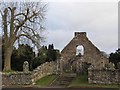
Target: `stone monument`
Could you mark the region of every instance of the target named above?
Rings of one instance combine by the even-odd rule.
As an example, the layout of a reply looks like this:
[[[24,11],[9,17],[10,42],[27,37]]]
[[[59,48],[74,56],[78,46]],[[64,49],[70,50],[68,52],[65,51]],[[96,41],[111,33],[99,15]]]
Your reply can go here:
[[[23,71],[24,73],[28,73],[29,71],[29,65],[28,61],[25,61],[23,64]]]

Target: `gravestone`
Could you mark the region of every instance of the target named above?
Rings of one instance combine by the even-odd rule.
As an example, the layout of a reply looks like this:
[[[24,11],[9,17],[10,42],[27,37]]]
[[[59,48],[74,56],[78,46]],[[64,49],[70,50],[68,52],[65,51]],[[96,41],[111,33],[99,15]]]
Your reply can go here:
[[[29,71],[29,65],[28,61],[25,61],[23,64],[23,71],[24,73],[28,73]]]

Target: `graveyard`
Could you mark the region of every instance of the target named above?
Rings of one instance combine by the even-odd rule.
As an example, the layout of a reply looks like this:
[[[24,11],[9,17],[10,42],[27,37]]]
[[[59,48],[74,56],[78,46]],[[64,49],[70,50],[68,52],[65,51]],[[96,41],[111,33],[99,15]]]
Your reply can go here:
[[[23,88],[31,90],[32,88],[37,89],[45,89],[43,88],[51,89],[49,88],[56,89],[80,89],[89,90],[93,89],[96,90],[115,89],[120,89],[120,49],[117,44],[118,34],[118,25],[117,27],[118,21],[118,2],[114,3],[101,3],[91,2],[93,3],[76,2],[73,0],[70,2],[64,3],[60,0],[53,2],[38,0],[40,2],[28,2],[25,0],[15,2],[13,1],[9,2],[3,1],[0,4],[1,5],[0,16],[1,23],[0,24],[0,43],[1,63],[0,61],[1,70],[0,75],[1,73],[1,85],[3,89],[12,89],[18,88],[23,89]],[[114,53],[114,51],[117,47],[117,49]]]

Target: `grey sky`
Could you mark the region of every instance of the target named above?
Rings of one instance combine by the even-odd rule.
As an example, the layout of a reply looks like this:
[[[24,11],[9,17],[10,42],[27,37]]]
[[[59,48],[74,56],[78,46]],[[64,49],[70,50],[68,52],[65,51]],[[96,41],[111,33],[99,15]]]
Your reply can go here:
[[[47,31],[47,37],[45,45],[53,43],[55,46],[55,48],[62,50],[73,37],[75,31],[83,31],[87,32],[87,35],[90,40],[102,51],[109,53],[116,50],[118,46],[118,11],[117,2],[70,2],[50,2],[48,6],[48,10],[45,23]]]
[[[118,3],[117,0],[115,1],[117,2],[80,2],[71,0],[72,2],[65,2],[61,0],[57,0],[61,2],[54,2],[50,1],[48,5],[48,7],[45,24],[47,30],[45,33],[45,34],[47,33],[46,37],[47,37],[46,41],[44,44],[46,45],[54,43],[55,48],[62,50],[69,42],[73,37],[75,31],[82,31],[87,32],[87,34],[88,38],[92,41],[94,45],[98,47],[101,51],[105,51],[105,52],[109,53],[116,50],[118,46],[118,5],[117,7]],[[56,0],[52,0],[54,1]]]

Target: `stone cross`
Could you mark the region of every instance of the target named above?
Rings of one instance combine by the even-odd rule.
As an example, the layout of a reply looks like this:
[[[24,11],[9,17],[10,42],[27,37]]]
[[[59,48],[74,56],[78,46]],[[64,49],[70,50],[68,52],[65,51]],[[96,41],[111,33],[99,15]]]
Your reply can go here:
[[[29,65],[28,61],[25,61],[23,64],[23,72],[25,72],[25,73],[29,72]]]

